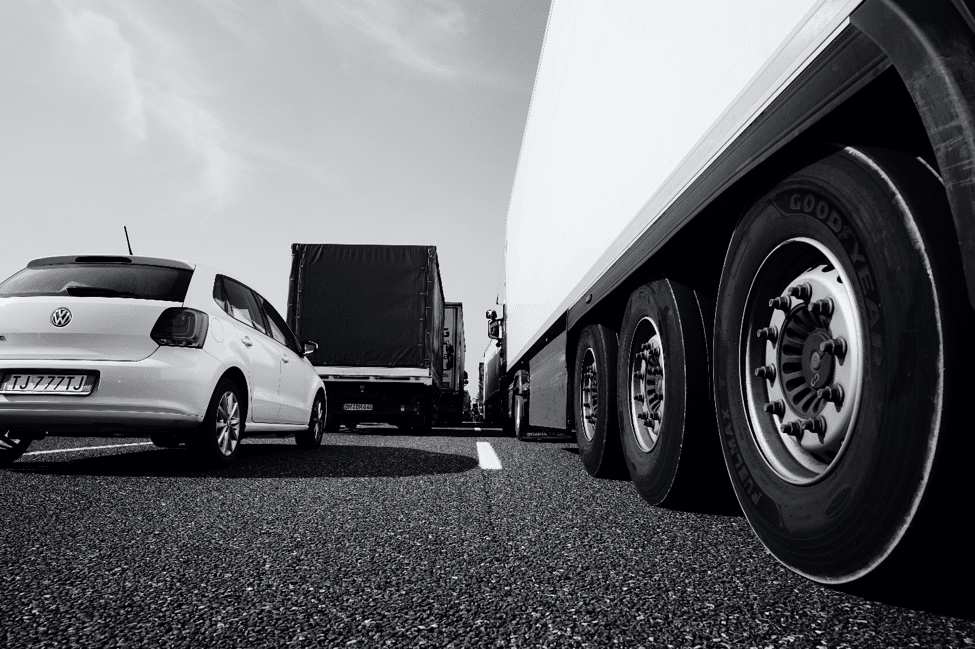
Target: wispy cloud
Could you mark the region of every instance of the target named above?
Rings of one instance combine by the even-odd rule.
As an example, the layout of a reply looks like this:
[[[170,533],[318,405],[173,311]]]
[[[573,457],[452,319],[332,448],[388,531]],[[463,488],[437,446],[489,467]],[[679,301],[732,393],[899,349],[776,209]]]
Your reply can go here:
[[[113,103],[113,119],[131,136],[141,140],[146,138],[146,106],[145,95],[135,74],[132,44],[121,35],[117,22],[86,8],[60,1],[60,6],[66,19],[66,29],[77,51],[79,64],[86,75]]]
[[[467,21],[464,11],[452,0],[423,1],[391,0],[296,0],[317,17],[326,28],[351,30],[368,45],[378,49],[391,59],[411,70],[436,77],[455,77],[464,74],[463,68],[453,61],[452,51],[458,38],[467,32]]]
[[[64,17],[66,32],[74,46],[81,70],[112,104],[112,117],[123,132],[138,142],[150,138],[153,126],[159,127],[188,151],[198,170],[198,186],[184,193],[185,198],[210,214],[226,206],[232,197],[245,165],[232,146],[233,137],[221,119],[198,98],[206,84],[187,73],[187,57],[174,36],[145,16],[136,12],[129,2],[91,4],[78,0],[55,0]],[[220,3],[220,10],[232,11],[231,4]]]

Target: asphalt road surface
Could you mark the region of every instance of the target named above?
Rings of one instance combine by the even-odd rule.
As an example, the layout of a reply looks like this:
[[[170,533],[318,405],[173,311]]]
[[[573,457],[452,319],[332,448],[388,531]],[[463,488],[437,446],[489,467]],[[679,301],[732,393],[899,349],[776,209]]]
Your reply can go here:
[[[3,524],[0,528],[0,647],[289,646],[356,647],[962,647],[975,643],[973,595],[866,598],[818,586],[786,570],[768,555],[734,507],[721,506],[708,513],[647,507],[628,482],[589,478],[571,443],[521,443],[488,429],[436,429],[431,437],[406,436],[387,426],[329,435],[319,451],[299,451],[289,439],[247,439],[236,464],[225,470],[200,470],[185,450],[162,450],[138,440],[48,438],[0,476]]]

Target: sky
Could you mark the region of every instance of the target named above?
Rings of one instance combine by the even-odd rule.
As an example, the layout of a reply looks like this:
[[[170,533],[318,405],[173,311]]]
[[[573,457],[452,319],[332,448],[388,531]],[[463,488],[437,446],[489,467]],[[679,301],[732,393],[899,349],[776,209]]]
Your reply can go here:
[[[437,245],[446,300],[464,302],[469,391],[477,392],[477,365],[487,344],[485,310],[494,308],[503,275],[505,219],[548,13],[548,0],[0,0],[0,280],[14,274],[33,258],[64,254],[124,254],[126,225],[134,254],[183,259],[208,264],[246,283],[285,311],[292,242]]]

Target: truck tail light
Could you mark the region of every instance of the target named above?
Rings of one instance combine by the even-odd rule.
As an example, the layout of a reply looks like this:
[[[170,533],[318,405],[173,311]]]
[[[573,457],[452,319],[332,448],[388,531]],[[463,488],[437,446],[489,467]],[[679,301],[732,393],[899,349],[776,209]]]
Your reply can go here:
[[[201,348],[204,343],[208,328],[208,315],[200,310],[180,307],[173,307],[165,310],[159,317],[150,334],[151,338],[157,343],[162,346],[191,347]]]

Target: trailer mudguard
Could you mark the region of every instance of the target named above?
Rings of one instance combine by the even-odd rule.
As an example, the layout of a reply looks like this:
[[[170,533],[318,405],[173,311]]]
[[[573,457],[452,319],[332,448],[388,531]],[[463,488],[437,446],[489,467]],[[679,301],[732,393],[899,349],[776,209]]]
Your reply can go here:
[[[869,0],[852,14],[851,23],[875,42],[889,58],[915,103],[933,148],[947,192],[961,249],[969,299],[975,307],[975,21],[968,6],[960,0],[938,2],[909,0]]]

